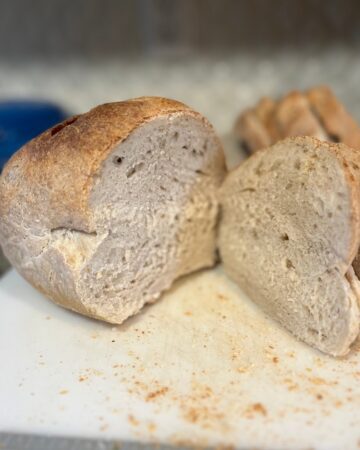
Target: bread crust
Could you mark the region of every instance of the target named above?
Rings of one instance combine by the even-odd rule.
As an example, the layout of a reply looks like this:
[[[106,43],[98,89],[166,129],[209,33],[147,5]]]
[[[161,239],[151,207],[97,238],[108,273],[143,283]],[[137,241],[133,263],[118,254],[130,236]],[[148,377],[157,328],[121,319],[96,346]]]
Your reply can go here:
[[[356,122],[327,86],[319,86],[309,90],[306,94],[313,110],[318,117],[329,136],[329,139],[344,143],[351,147],[360,149],[360,128]]]

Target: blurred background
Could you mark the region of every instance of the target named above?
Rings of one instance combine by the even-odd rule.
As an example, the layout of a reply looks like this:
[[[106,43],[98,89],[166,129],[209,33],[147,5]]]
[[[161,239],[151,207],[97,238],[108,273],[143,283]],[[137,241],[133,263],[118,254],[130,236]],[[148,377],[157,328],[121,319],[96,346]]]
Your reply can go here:
[[[319,83],[328,83],[356,116],[360,119],[360,95],[358,87],[360,76],[359,46],[360,42],[360,2],[342,0],[136,0],[31,0],[0,0],[0,99],[24,98],[48,100],[60,105],[70,114],[82,112],[99,103],[144,95],[159,95],[171,97],[184,101],[208,116],[220,133],[226,133],[231,127],[238,112],[265,94],[281,94],[293,87],[305,87]]]
[[[263,95],[280,95],[293,88],[304,88],[321,83],[329,84],[356,118],[360,120],[360,92],[358,88],[360,77],[360,2],[351,0],[113,0],[0,0],[0,166],[13,151],[33,136],[69,115],[86,111],[97,104],[145,95],[158,95],[178,99],[190,105],[208,117],[225,141],[239,112],[255,102]]]

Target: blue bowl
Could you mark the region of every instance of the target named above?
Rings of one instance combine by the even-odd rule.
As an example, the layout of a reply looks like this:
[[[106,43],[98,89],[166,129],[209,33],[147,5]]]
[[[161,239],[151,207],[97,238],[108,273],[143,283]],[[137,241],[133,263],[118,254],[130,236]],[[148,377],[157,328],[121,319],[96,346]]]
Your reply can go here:
[[[47,129],[64,120],[69,115],[63,109],[56,105],[51,103],[42,101],[18,100],[0,102],[0,170],[6,162],[21,146]]]

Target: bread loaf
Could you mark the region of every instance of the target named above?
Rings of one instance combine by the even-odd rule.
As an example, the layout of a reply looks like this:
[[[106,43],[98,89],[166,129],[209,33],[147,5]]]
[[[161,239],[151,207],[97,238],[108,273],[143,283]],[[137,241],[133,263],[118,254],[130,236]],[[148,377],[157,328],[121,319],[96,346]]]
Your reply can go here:
[[[281,141],[271,147],[255,153],[227,176],[221,191],[222,219],[220,224],[219,247],[226,273],[240,285],[250,297],[254,301],[298,338],[326,353],[337,356],[346,354],[359,332],[359,314],[360,282],[352,266],[360,245],[360,152],[341,144],[332,144],[309,137],[296,137]]]
[[[181,103],[161,98],[146,97],[124,102],[103,104],[82,115],[76,116],[52,128],[30,142],[13,156],[2,172],[0,190],[0,241],[6,255],[17,270],[34,286],[55,302],[74,311],[113,323],[120,323],[140,310],[144,304],[155,301],[178,277],[204,267],[213,266],[215,259],[215,238],[218,213],[218,190],[225,172],[224,157],[221,145],[213,129],[206,119]]]

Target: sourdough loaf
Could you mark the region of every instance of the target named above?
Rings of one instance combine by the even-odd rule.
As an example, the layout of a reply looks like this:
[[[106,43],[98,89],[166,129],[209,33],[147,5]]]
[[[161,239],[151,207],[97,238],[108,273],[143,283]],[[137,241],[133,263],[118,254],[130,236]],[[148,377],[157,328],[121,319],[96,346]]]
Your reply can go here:
[[[298,338],[326,353],[337,356],[346,354],[359,331],[359,316],[360,282],[352,264],[358,252],[360,240],[360,152],[341,144],[332,144],[309,137],[298,137],[283,140],[271,147],[255,153],[227,176],[221,191],[222,219],[220,225],[219,246],[226,273],[240,285],[250,297],[254,301]]]
[[[18,271],[33,285],[56,303],[83,314],[113,323],[120,323],[140,310],[144,304],[155,301],[178,277],[204,267],[213,266],[215,259],[215,230],[218,213],[218,189],[223,179],[225,168],[222,147],[211,125],[201,115],[179,102],[155,97],[146,97],[128,101],[101,105],[82,115],[74,117],[52,128],[30,142],[13,156],[2,172],[0,190],[0,241],[6,255]]]

